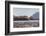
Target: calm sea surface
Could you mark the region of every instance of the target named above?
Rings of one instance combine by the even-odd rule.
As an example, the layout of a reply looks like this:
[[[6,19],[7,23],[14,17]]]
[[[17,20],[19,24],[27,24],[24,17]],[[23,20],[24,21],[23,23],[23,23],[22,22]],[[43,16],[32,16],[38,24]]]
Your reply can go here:
[[[15,22],[39,22],[39,20],[25,20],[23,21],[12,21]]]

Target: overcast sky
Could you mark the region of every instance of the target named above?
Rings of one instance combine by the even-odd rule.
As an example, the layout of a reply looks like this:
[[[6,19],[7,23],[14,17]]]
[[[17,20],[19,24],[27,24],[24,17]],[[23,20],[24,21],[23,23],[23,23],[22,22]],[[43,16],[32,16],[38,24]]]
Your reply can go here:
[[[13,8],[13,15],[16,16],[31,16],[37,12],[39,12],[39,9],[37,8]]]

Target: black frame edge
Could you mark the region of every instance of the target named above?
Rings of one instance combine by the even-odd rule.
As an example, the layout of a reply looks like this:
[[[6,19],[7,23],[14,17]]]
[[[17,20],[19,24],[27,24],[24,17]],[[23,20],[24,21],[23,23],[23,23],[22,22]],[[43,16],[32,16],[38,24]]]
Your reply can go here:
[[[5,35],[8,35],[10,33],[9,28],[10,30],[9,25],[9,7],[8,9],[9,6],[8,1],[5,1]]]

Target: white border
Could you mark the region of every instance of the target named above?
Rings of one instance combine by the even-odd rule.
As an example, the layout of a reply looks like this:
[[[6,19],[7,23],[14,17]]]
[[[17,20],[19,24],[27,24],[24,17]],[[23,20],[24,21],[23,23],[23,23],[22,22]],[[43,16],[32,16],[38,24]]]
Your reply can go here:
[[[15,32],[26,31],[35,31],[42,30],[42,6],[38,6],[32,5],[34,6],[30,5],[20,5],[14,4],[10,4],[10,32]],[[39,8],[40,12],[39,16],[40,15],[39,19],[40,17],[39,24],[40,26],[39,27],[35,27],[27,28],[13,28],[13,8]]]

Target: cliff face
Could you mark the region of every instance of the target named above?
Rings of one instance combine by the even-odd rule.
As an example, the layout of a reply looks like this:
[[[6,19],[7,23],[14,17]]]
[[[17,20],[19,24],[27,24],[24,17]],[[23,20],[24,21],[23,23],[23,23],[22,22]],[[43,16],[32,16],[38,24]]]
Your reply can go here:
[[[39,20],[39,12],[38,12],[34,14],[33,13],[32,19],[37,20]]]

